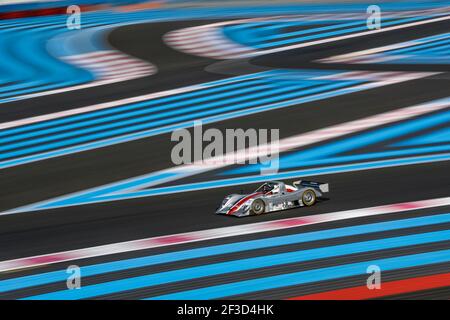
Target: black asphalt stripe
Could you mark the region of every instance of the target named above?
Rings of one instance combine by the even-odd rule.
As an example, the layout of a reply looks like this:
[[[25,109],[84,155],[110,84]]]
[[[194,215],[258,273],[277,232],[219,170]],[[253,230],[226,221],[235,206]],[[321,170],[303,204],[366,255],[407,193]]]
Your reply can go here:
[[[307,25],[306,25],[286,26],[282,28],[281,29],[283,34],[288,33],[300,31],[313,29],[330,26],[333,24],[329,23],[326,23],[324,20],[323,24],[315,23],[314,23]],[[254,29],[258,29],[258,27],[253,27]],[[278,25],[275,23],[271,25]],[[342,22],[346,24],[346,21]],[[313,33],[317,34],[317,31]],[[338,28],[342,28],[344,27],[340,27]],[[309,35],[310,33],[306,34]]]

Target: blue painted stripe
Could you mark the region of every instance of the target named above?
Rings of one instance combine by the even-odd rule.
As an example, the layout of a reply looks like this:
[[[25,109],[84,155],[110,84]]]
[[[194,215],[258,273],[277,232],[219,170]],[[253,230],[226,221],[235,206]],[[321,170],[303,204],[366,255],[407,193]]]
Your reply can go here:
[[[442,263],[450,261],[450,250],[437,251],[403,256],[392,258],[380,259],[337,266],[333,267],[323,268],[280,275],[277,276],[267,277],[215,286],[153,297],[148,299],[171,300],[190,300],[199,299],[204,300],[221,298],[236,295],[260,291],[310,283],[366,274],[368,266],[373,265],[377,265],[383,272],[400,269]]]
[[[144,10],[140,12],[125,13],[121,14],[111,10],[107,10],[97,13],[111,19],[118,15],[129,17],[129,19],[135,19],[140,16],[151,21],[169,21],[183,19],[204,19],[210,17],[216,17],[257,16],[267,16],[277,14],[296,14],[334,12],[348,13],[349,11],[358,12],[365,12],[368,4],[359,4],[356,6],[350,6],[347,4],[342,4],[330,6],[319,6],[308,4],[300,4],[298,5],[268,5],[228,7],[218,8],[201,8],[189,9],[183,8],[182,10],[172,9],[160,9]],[[385,3],[381,4],[383,12],[391,11],[421,9],[429,9],[442,7],[442,3],[434,3],[420,4],[418,3],[413,5],[404,3]],[[65,23],[65,17],[39,17],[12,19],[0,22],[0,24],[9,27],[31,22],[34,24],[57,22]],[[88,17],[97,12],[89,12],[82,15]]]
[[[379,152],[375,152],[360,154],[344,156],[332,157],[322,159],[318,159],[307,161],[301,161],[301,166],[303,167],[325,165],[329,165],[339,163],[349,162],[353,162],[365,160],[373,160],[392,157],[406,156],[410,156],[428,153],[450,151],[450,144],[443,145],[418,148],[411,148],[399,150],[391,150]],[[249,171],[236,169],[221,173],[218,175],[226,175],[249,172]]]
[[[187,121],[180,123],[160,128],[147,130],[140,132],[93,142],[81,145],[43,153],[11,160],[0,162],[0,168],[5,168],[65,155],[99,148],[115,144],[127,142],[169,132],[178,129],[192,127],[195,123],[192,121]],[[249,115],[270,110],[274,110],[291,106],[338,96],[357,92],[365,89],[358,86],[354,86],[331,91],[293,99],[287,101],[254,107],[250,109],[240,110],[218,115],[209,116],[199,119],[205,124],[207,124],[230,119]],[[419,163],[417,162],[409,162],[412,163]]]
[[[443,39],[449,38],[450,37],[450,33],[441,33],[443,34],[439,34],[428,37],[418,39],[414,40],[411,41],[421,44],[420,43],[433,41],[437,41]]]
[[[415,51],[414,54],[422,56],[437,55],[444,55],[449,56],[450,54],[450,38],[448,42],[446,45],[441,45],[429,48],[427,48]]]
[[[416,164],[440,161],[448,161],[450,158],[450,153],[419,157],[392,159],[381,161],[367,162],[345,165],[291,171],[270,175],[260,175],[218,180],[166,187],[155,188],[114,195],[107,195],[95,198],[89,198],[88,193],[81,203],[79,198],[72,202],[73,199],[69,196],[62,199],[46,201],[46,202],[28,207],[28,209],[35,210],[87,203],[93,203],[119,200],[151,196],[206,189],[247,184],[272,180],[278,180],[294,178],[301,176],[311,176],[373,169],[386,167]]]
[[[10,135],[4,138],[0,138],[0,144],[9,143],[17,140],[26,139],[33,137],[45,135],[61,131],[72,130],[81,127],[94,125],[106,122],[119,120],[124,118],[133,117],[150,113],[154,113],[187,106],[194,104],[253,91],[263,90],[268,88],[266,81],[259,79],[250,81],[240,82],[224,87],[214,88],[210,90],[203,90],[221,92],[217,94],[212,94],[204,96],[205,92],[196,92],[196,95],[202,95],[200,98],[189,100],[183,95],[177,98],[178,102],[170,104],[165,104],[160,101],[153,101],[153,103],[148,103],[147,106],[152,105],[155,107],[149,108],[137,108],[136,104],[127,106],[128,110],[134,110],[118,113],[123,110],[119,108],[115,108],[104,110],[106,112],[100,113],[94,112],[83,115],[79,117],[71,117],[60,119],[60,122],[74,122],[76,118],[93,118],[103,114],[103,116],[92,120],[81,122],[76,122],[69,125],[57,126],[51,121],[41,123],[45,126],[53,125],[53,127],[11,136]],[[106,116],[109,113],[115,115]],[[239,89],[234,91],[230,89]],[[31,129],[26,127],[22,129]]]
[[[61,31],[55,30],[47,30],[40,28],[34,28],[18,32],[14,30],[9,30],[9,32],[2,32],[2,37],[6,36],[8,40],[5,44],[9,47],[1,52],[0,57],[6,55],[10,57],[9,59],[1,59],[0,64],[7,64],[16,61],[14,71],[7,76],[16,78],[18,82],[12,86],[2,87],[0,97],[9,97],[57,87],[72,85],[91,80],[92,76],[88,73],[70,65],[64,63],[50,56],[45,49],[45,41],[54,34]]]
[[[298,91],[295,86],[287,86],[275,89],[267,90],[263,93],[258,93],[247,95],[243,97],[237,97],[203,105],[195,106],[162,113],[152,116],[129,120],[122,122],[118,124],[114,123],[102,126],[82,130],[75,132],[78,134],[90,133],[115,127],[119,125],[123,126],[139,122],[145,123],[132,125],[113,130],[96,133],[79,137],[41,145],[24,149],[4,153],[0,155],[0,159],[6,159],[52,149],[104,138],[150,128],[193,119],[205,116],[256,106],[260,104],[270,103],[306,95],[325,91],[358,83],[360,81],[340,81],[329,85],[325,85],[310,89]],[[70,137],[74,133],[67,133],[54,136],[31,140],[5,146],[0,148],[2,151],[20,147],[27,146],[32,144]],[[194,113],[189,113],[183,116],[171,117],[174,115],[200,110],[215,106],[219,106],[224,103],[231,104],[227,106]],[[170,117],[153,122],[143,122],[151,119],[157,119],[164,117]],[[243,100],[251,100],[245,103],[232,104]],[[270,96],[267,98],[262,98],[254,99],[263,96]]]
[[[303,163],[309,163],[315,160],[323,160],[322,163],[326,163],[326,158],[332,155],[350,151],[389,139],[391,139],[434,126],[450,122],[450,111],[448,111],[422,117],[398,124],[388,126],[388,127],[372,131],[349,138],[330,143],[314,148],[302,151],[291,153],[280,158],[279,163],[281,169],[303,166]],[[227,171],[230,174],[256,172],[261,170],[261,164],[255,164]],[[387,151],[387,156],[389,153],[396,154],[394,153],[402,154],[402,151]],[[364,156],[356,155],[355,159],[359,158],[363,160]],[[404,155],[410,153],[409,151],[403,151]]]
[[[201,190],[215,188],[248,184],[273,180],[278,180],[296,178],[300,176],[309,176],[375,169],[396,166],[427,163],[450,160],[450,153],[445,153],[430,156],[392,159],[382,161],[366,162],[347,165],[335,166],[312,169],[290,171],[276,174],[266,175],[256,175],[236,178],[216,180],[166,187],[155,187],[148,189],[120,194],[99,196],[92,196],[93,192],[97,195],[106,187],[102,186],[85,191],[56,198],[13,209],[1,213],[4,214],[13,214],[23,212],[31,212],[48,209],[87,204],[138,198],[182,192]],[[129,179],[126,184],[131,187],[135,182],[134,189],[140,189],[136,179]],[[114,185],[119,186],[123,181]]]
[[[377,130],[374,132],[368,132],[355,137],[327,144],[326,146],[313,149],[293,155],[286,156],[285,159],[290,160],[299,159],[298,156],[303,160],[307,160],[318,159],[328,155],[345,152],[361,147],[373,144],[387,139],[391,139],[396,137],[401,136],[433,126],[439,125],[450,121],[450,111],[446,111],[435,114],[420,117],[420,118],[389,126],[385,128]]]
[[[269,15],[278,12],[286,12],[286,7],[270,7],[272,11],[267,11],[267,9],[260,9],[253,7],[249,7],[247,13],[238,8],[221,10],[215,9],[189,10],[189,14],[185,11],[181,12],[176,10],[155,10],[139,12],[118,14],[112,11],[97,13],[85,13],[83,16],[83,24],[84,28],[100,26],[105,26],[109,24],[124,24],[137,23],[143,21],[164,21],[175,20],[189,16],[192,18],[205,18],[205,16],[219,16],[223,17],[236,15],[236,14],[249,16],[262,15]],[[9,102],[15,100],[17,96],[37,92],[49,90],[81,83],[92,80],[92,75],[85,71],[66,65],[65,68],[76,75],[75,77],[66,77],[61,81],[55,80],[68,74],[64,72],[43,72],[42,64],[35,64],[34,62],[28,65],[38,66],[35,73],[26,80],[22,79],[21,90],[16,90],[18,86],[7,89],[7,93],[0,95],[0,103]],[[25,34],[28,33],[27,39],[32,40],[37,40],[36,36],[31,34],[37,32],[42,33],[43,38],[48,39],[52,33],[62,33],[66,31],[58,27],[66,21],[64,17],[42,17],[38,18],[16,19],[6,22],[3,26],[7,25],[10,30],[12,24],[15,28],[13,31]],[[20,50],[21,53],[26,54],[28,58],[38,58],[29,55],[28,53],[37,51],[42,53],[43,46],[39,42],[39,48],[35,50]],[[32,41],[15,41],[20,46],[28,46]],[[294,7],[304,13],[304,6]],[[50,61],[48,56],[39,56],[45,61]],[[11,74],[5,74],[4,79],[11,77]],[[32,24],[35,28],[27,30]],[[2,67],[2,71],[10,69]],[[2,83],[8,83],[11,81],[5,81]],[[17,91],[11,91],[12,88]]]
[[[81,267],[81,275],[85,277],[143,267],[186,260],[239,252],[307,242],[372,233],[430,225],[441,224],[450,222],[450,213],[436,215],[405,219],[376,223],[304,233],[260,239],[206,247],[173,252],[98,264]],[[0,280],[0,292],[4,292],[53,283],[67,280],[67,274],[65,270],[59,270],[51,272],[37,274],[4,280]]]
[[[121,106],[78,115],[74,116],[27,125],[0,131],[0,136],[12,135],[23,132],[50,127],[72,122],[79,121],[96,117],[102,117],[112,113],[120,112],[124,112],[138,108],[152,106],[161,103],[166,103],[193,98],[194,97],[220,92],[226,90],[237,88],[241,86],[245,86],[245,81],[250,81],[257,80],[268,76],[279,75],[277,70],[252,74],[215,81],[204,84],[201,84],[197,90],[187,93],[179,94],[138,103],[129,104]]]
[[[345,34],[362,31],[367,31],[367,26],[365,25],[360,27],[355,27],[341,30],[326,32],[314,35],[298,37],[284,40],[280,41],[275,41],[268,43],[263,43],[253,44],[253,47],[260,49],[268,48],[302,42],[340,35]],[[432,17],[429,16],[422,16],[416,17],[406,18],[384,23],[383,22],[382,27],[383,27],[405,23],[410,22],[424,20]]]
[[[118,280],[82,287],[77,290],[65,290],[38,295],[26,299],[79,299],[88,298],[147,287],[223,274],[251,270],[258,268],[271,267],[279,265],[302,262],[339,256],[401,247],[450,240],[450,230],[441,231],[375,240],[361,242],[292,252],[224,262],[182,269],[142,276]],[[447,258],[450,260],[450,254]]]
[[[418,137],[414,137],[410,139],[394,144],[394,146],[409,146],[425,144],[446,143],[450,142],[450,127],[446,128],[445,128],[423,135]]]
[[[296,27],[310,24],[309,21],[273,22],[273,25],[254,28],[250,28],[254,23],[226,26],[223,29],[224,34],[234,41],[240,43],[251,46],[259,43],[285,37],[302,35],[336,29],[365,24],[367,21],[359,21],[347,23],[342,22],[327,26],[321,27],[313,27],[309,29],[283,33],[279,30],[286,27]],[[324,24],[324,21],[320,22]]]
[[[292,37],[331,30],[341,29],[356,26],[366,26],[366,19],[348,22],[347,20],[325,21],[302,21],[278,22],[274,21],[272,26],[262,26],[255,28],[245,28],[250,27],[256,23],[247,23],[239,25],[224,26],[224,32],[228,37],[237,42],[250,46],[260,43],[266,43],[275,39]],[[326,24],[334,23],[331,25],[316,27],[290,32],[282,32],[280,29],[288,27],[293,27],[307,25],[319,24],[317,23]],[[398,18],[382,18],[382,24],[388,21],[396,22]],[[271,30],[271,33],[266,32]]]
[[[225,86],[212,88],[207,90],[200,90],[195,92],[195,96],[201,96],[194,99],[188,99],[186,96],[182,95],[176,97],[177,102],[166,104],[162,103],[159,99],[146,104],[147,108],[142,108],[145,104],[139,104],[129,105],[124,108],[113,108],[101,113],[101,118],[97,112],[85,114],[77,118],[92,119],[87,121],[76,122],[74,117],[62,118],[60,122],[75,122],[75,123],[43,129],[25,133],[12,136],[10,135],[4,138],[0,138],[0,144],[9,143],[18,140],[32,138],[57,132],[77,129],[77,128],[90,126],[148,114],[150,113],[155,114],[160,111],[166,111],[178,108],[184,110],[191,111],[187,107],[194,104],[197,108],[201,102],[213,101],[214,106],[221,102],[225,104],[228,100],[222,98],[231,97],[249,92],[255,92],[262,91],[262,95],[268,87],[275,89],[282,86],[286,87],[288,85],[296,89],[301,89],[324,83],[319,81],[292,81],[292,83],[285,81],[272,82],[261,79],[257,79],[249,81],[244,81]],[[41,126],[46,126],[55,125],[55,123],[43,122]],[[124,109],[132,110],[125,112],[120,112]],[[202,106],[208,107],[211,105],[207,104]],[[77,130],[75,134],[81,134]],[[243,100],[249,96],[244,96]],[[121,123],[117,121],[117,126]],[[113,115],[106,116],[108,113]],[[31,129],[26,127],[22,129]],[[148,106],[153,105],[153,107]]]
[[[160,128],[147,130],[140,132],[93,142],[81,145],[43,153],[11,160],[0,162],[0,168],[5,168],[65,155],[73,153],[85,151],[103,147],[115,144],[127,142],[169,132],[177,129],[193,127],[195,121],[186,121],[178,124],[170,125]],[[282,102],[268,104],[243,110],[234,111],[218,115],[213,115],[203,118],[198,118],[205,124],[207,124],[258,113],[287,107],[328,98],[360,91],[365,89],[355,86],[353,87],[345,88],[322,93],[315,94],[310,96],[297,98]]]
[[[450,55],[446,57],[440,56],[441,57],[425,56],[416,56],[412,57],[400,58],[396,60],[392,60],[390,61],[395,61],[396,64],[445,64],[445,65],[450,63]],[[390,62],[384,62],[383,63],[387,64]]]

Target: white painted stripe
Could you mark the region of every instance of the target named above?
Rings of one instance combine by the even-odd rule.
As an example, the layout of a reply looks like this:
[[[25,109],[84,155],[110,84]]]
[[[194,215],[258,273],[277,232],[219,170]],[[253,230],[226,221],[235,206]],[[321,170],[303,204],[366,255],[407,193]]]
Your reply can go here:
[[[254,223],[237,226],[217,228],[184,233],[161,236],[91,247],[80,249],[47,254],[4,261],[0,261],[0,272],[40,266],[69,261],[148,249],[215,239],[252,234],[298,227],[334,221],[372,216],[438,207],[450,205],[450,197],[449,197],[410,202],[391,204],[379,206],[349,210],[292,218],[282,219],[265,222]]]
[[[69,56],[62,58],[68,62],[89,70],[98,75],[100,81],[107,79],[111,81],[115,78],[116,82],[127,80],[153,74],[157,71],[156,67],[152,64],[147,62],[127,55],[117,51],[109,50],[104,50],[93,53]],[[136,73],[136,71],[142,71],[147,70],[148,74]]]

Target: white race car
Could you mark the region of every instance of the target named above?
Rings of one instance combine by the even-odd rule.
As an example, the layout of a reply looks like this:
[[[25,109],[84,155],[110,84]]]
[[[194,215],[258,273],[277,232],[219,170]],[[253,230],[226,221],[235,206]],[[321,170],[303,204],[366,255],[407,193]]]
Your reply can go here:
[[[317,182],[298,180],[289,185],[279,181],[270,181],[263,184],[253,193],[247,195],[239,194],[232,194],[225,197],[215,214],[230,215],[240,217],[252,215],[258,215],[269,212],[284,210],[296,207],[307,206],[311,206],[315,204],[318,199],[323,197],[323,194],[329,192],[329,184]]]

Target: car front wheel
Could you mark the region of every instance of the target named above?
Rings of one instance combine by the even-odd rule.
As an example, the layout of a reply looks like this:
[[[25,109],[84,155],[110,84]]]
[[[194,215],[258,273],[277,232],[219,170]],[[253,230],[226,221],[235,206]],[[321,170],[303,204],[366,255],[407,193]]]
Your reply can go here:
[[[263,201],[259,199],[257,199],[252,203],[251,208],[251,214],[255,215],[259,215],[265,212],[265,205]]]

